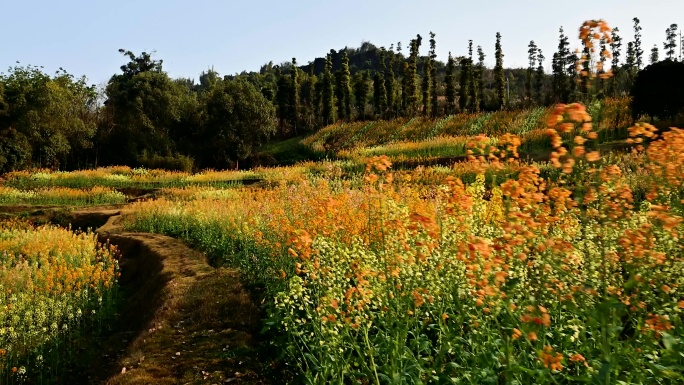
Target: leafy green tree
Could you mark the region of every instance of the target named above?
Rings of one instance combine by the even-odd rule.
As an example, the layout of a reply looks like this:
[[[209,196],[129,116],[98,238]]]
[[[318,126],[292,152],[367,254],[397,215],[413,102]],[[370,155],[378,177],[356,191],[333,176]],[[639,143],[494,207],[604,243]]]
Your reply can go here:
[[[501,34],[497,32],[496,36],[495,53],[496,63],[494,69],[494,74],[497,93],[497,101],[499,109],[503,109],[506,105],[505,91],[506,87],[506,81],[504,73],[503,62],[503,55],[501,43]]]
[[[321,86],[321,101],[322,105],[321,109],[323,126],[335,123],[335,92],[333,83],[332,66],[332,58],[330,54],[326,56],[325,64]]]
[[[236,166],[238,162],[246,159],[253,154],[254,150],[275,134],[275,108],[250,82],[238,78],[233,80],[225,80],[216,85],[207,95],[204,101],[206,114],[206,122],[201,133],[204,146],[205,165],[210,165],[223,168]]]
[[[370,89],[370,78],[369,71],[358,71],[354,76],[354,83],[353,88],[354,96],[357,112],[357,119],[362,120],[366,120],[366,107],[368,100],[368,96]]]
[[[455,71],[456,63],[450,51],[446,67],[445,84],[445,96],[446,98],[445,115],[450,115],[455,113],[456,108],[455,101],[456,97],[455,76]]]
[[[677,34],[678,24],[671,24],[666,30],[666,41],[664,44],[665,55],[667,60],[675,60],[677,56],[675,56],[677,45]]]
[[[24,67],[9,68],[8,74],[0,75],[0,164],[0,169],[7,171],[29,166],[58,168],[74,166],[83,159],[78,156],[92,149],[92,142],[96,129],[96,101],[97,95],[94,86],[88,86],[84,77],[78,79],[61,69],[52,78],[39,68],[30,66]]]
[[[172,81],[166,73],[162,71],[161,62],[146,63],[151,60],[145,53],[131,61],[137,65],[130,64],[121,67],[124,74],[113,75],[106,88],[107,108],[111,110],[114,129],[106,139],[107,144],[103,152],[109,163],[122,164],[136,164],[143,152],[148,156],[156,155],[163,156],[171,155],[175,150],[175,144],[171,137],[172,130],[181,123],[180,107],[180,97],[183,92],[182,87]],[[133,57],[126,52],[125,56]]]
[[[476,106],[477,111],[481,110],[484,103],[485,95],[484,88],[485,78],[484,80],[485,70],[485,60],[486,56],[481,46],[478,45],[477,49],[478,55],[478,63],[476,69],[476,74],[477,96],[477,101]]]

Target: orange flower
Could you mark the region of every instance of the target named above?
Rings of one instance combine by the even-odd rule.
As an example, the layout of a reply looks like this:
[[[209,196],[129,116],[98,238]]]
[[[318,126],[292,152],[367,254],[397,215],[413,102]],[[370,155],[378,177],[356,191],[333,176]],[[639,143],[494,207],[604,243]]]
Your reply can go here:
[[[591,162],[595,162],[599,160],[600,160],[600,154],[598,151],[595,151],[587,153],[586,157],[587,161]]]
[[[562,364],[563,356],[562,354],[554,351],[553,348],[547,345],[544,349],[540,354],[540,359],[544,367],[551,369],[553,371],[561,371],[563,368]]]
[[[512,338],[513,340],[517,340],[518,338],[522,336],[522,332],[519,329],[515,328],[513,329]]]

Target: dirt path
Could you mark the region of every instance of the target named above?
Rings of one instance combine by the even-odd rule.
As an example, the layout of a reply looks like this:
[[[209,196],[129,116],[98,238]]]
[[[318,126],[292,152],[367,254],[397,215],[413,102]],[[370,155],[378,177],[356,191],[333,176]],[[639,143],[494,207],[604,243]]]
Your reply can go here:
[[[278,381],[269,381],[268,376],[271,359],[267,354],[266,343],[259,338],[260,321],[263,317],[258,306],[243,287],[235,270],[216,269],[208,265],[204,255],[188,247],[179,240],[156,234],[123,232],[121,210],[90,209],[71,213],[72,228],[87,227],[106,221],[97,231],[101,241],[108,241],[119,248],[122,254],[120,286],[123,300],[120,315],[110,336],[102,342],[101,355],[93,358],[88,370],[79,374],[72,383],[136,384],[265,384]]]

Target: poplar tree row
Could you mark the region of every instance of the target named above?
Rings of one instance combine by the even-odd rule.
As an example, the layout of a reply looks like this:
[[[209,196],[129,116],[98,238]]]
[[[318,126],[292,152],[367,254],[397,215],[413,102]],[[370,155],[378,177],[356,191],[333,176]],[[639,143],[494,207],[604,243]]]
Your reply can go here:
[[[422,116],[435,118],[460,112],[475,112],[548,105],[559,102],[585,101],[589,98],[627,95],[639,70],[645,67],[640,20],[633,18],[633,40],[627,43],[624,63],[622,59],[623,39],[618,28],[612,29],[612,41],[600,40],[597,58],[592,58],[586,50],[572,50],[569,35],[560,27],[558,47],[551,57],[551,74],[545,73],[545,55],[533,40],[528,44],[528,65],[526,69],[505,69],[501,33],[496,34],[493,69],[486,68],[484,49],[468,40],[467,55],[455,56],[450,52],[446,63],[438,62],[436,54],[436,35],[430,31],[428,53],[422,57],[419,52],[424,43],[422,35],[418,35],[407,44],[408,53],[404,55],[401,44],[377,48],[366,42],[359,50],[345,49],[339,52],[331,50],[324,60],[324,64],[314,63],[299,68],[295,59],[276,71],[277,85],[274,90],[268,87],[262,87],[265,96],[275,95],[281,136],[295,135],[304,130],[312,130],[339,121],[347,121]],[[676,23],[667,27],[663,49],[665,60],[682,61],[681,40]],[[351,68],[349,53],[364,60],[367,68]],[[659,61],[661,56],[658,47],[653,46],[649,58],[651,64]],[[591,72],[594,67],[598,68],[595,82],[578,74]]]

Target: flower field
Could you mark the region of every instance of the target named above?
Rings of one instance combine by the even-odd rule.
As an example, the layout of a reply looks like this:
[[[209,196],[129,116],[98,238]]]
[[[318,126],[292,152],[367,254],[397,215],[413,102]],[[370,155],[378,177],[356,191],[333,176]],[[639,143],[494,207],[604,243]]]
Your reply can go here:
[[[127,198],[123,193],[106,187],[95,187],[88,189],[76,189],[60,187],[48,188],[44,188],[33,190],[22,190],[10,187],[0,186],[0,205],[87,205],[116,204],[125,203]]]
[[[78,354],[78,350],[72,347],[79,335],[96,329],[113,305],[118,273],[117,254],[115,249],[98,244],[94,234],[76,233],[57,227],[45,226],[36,228],[21,222],[3,222],[0,227],[0,309],[0,384],[22,383],[28,378],[41,382],[48,382],[60,376],[70,356]]]
[[[201,173],[194,174],[182,172],[151,169],[132,168],[125,166],[118,166],[68,172],[45,170],[23,171],[10,172],[4,176],[6,180],[5,185],[16,188],[27,189],[54,187],[81,188],[106,187],[111,188],[150,188],[179,187],[191,185],[209,185],[227,187],[238,185],[242,181],[262,178],[255,171],[213,171],[209,170]]]
[[[503,133],[469,138],[463,150],[470,161],[450,167],[435,167],[393,172],[390,158],[372,153],[362,177],[345,177],[339,163],[328,163],[306,178],[299,174],[263,189],[237,189],[227,194],[198,189],[170,189],[159,199],[133,204],[125,222],[128,228],[180,237],[207,253],[216,264],[238,267],[248,281],[261,283],[266,287],[267,326],[282,338],[273,342],[304,383],[558,384],[563,383],[621,384],[675,384],[684,382],[684,296],[683,206],[684,192],[684,131],[675,128],[662,133],[644,123],[625,130],[635,153],[617,156],[597,151],[603,128],[592,124],[593,112],[576,103],[547,110],[541,128],[536,122],[518,136]],[[524,133],[541,132],[552,152],[549,164],[518,162],[518,147],[524,146]],[[378,122],[360,128],[365,145],[381,145],[367,137],[401,137]],[[409,133],[414,120],[403,123],[401,133]]]

